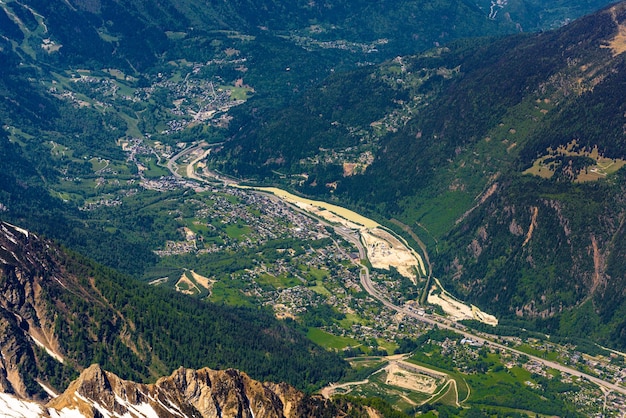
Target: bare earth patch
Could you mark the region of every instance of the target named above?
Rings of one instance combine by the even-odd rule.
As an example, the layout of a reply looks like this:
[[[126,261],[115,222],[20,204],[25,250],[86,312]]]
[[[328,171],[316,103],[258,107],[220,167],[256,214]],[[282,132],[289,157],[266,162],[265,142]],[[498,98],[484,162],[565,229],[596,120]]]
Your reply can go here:
[[[431,370],[423,369],[415,365],[403,362],[391,362],[386,368],[387,375],[385,383],[389,385],[403,388],[424,393],[432,394],[436,391],[437,386],[446,376],[442,374],[438,376]]]
[[[374,228],[380,225],[376,222],[346,208],[324,202],[302,198],[280,189],[271,187],[260,187],[255,189],[272,193],[286,201],[301,207],[306,210],[306,205],[308,205],[323,209],[333,213],[343,219],[367,228]]]
[[[449,378],[447,374],[440,372],[415,364],[404,361],[405,355],[395,355],[381,358],[390,361],[385,366],[371,374],[367,379],[360,381],[356,381],[337,384],[332,384],[320,390],[320,394],[326,398],[330,398],[337,393],[349,393],[357,387],[371,384],[370,378],[382,372],[385,372],[385,384],[394,387],[427,394],[434,395],[438,387]],[[404,398],[408,403],[416,404],[408,398]]]
[[[439,305],[447,315],[449,315],[454,321],[467,320],[473,319],[494,326],[498,324],[498,319],[494,316],[486,313],[482,311],[477,307],[473,305],[469,306],[456,299],[446,291],[443,288],[437,279],[435,277],[435,281],[438,287],[433,286],[428,295],[427,302],[430,304]],[[434,293],[437,288],[442,291],[439,293]]]
[[[365,244],[368,258],[373,267],[387,270],[392,266],[396,268],[401,275],[415,281],[415,270],[426,276],[425,268],[421,256],[413,251],[393,235],[386,231],[380,228],[373,229],[361,230],[361,236]]]
[[[343,176],[345,177],[352,176],[357,165],[356,163],[350,163],[344,162],[343,165]]]
[[[201,292],[195,283],[192,282],[186,275],[186,273],[183,273],[178,281],[175,286],[176,291],[180,292],[184,294],[193,295]]]
[[[528,232],[522,246],[524,246],[529,242],[532,237],[533,232],[537,224],[538,207],[534,206],[532,208],[532,213],[531,224],[530,224]]]
[[[611,10],[613,19],[618,27],[618,32],[614,38],[606,45],[601,45],[601,48],[611,48],[614,57],[621,54],[626,51],[626,25],[620,24],[617,20],[615,9]]]
[[[273,304],[274,313],[275,317],[280,320],[288,318],[295,320],[297,319],[288,309],[284,304],[275,304],[274,306]]]
[[[191,270],[190,273],[192,276],[195,282],[203,287],[208,290],[211,290],[212,286],[215,282],[215,280],[212,280],[204,276],[197,274],[195,271]]]

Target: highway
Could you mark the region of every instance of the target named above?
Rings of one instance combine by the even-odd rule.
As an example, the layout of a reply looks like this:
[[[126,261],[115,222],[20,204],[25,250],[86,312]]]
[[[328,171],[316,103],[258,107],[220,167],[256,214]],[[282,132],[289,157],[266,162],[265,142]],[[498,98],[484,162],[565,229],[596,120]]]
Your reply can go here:
[[[359,264],[361,268],[360,282],[365,291],[374,298],[381,302],[385,306],[391,309],[418,320],[440,328],[449,330],[465,337],[489,346],[508,352],[526,356],[530,359],[547,367],[552,368],[564,373],[585,379],[599,386],[605,391],[612,391],[626,395],[626,388],[561,364],[532,355],[523,352],[505,345],[495,342],[496,336],[492,335],[486,336],[481,336],[452,326],[452,322],[441,316],[434,314],[421,314],[404,307],[397,306],[387,299],[376,289],[370,277],[369,270],[366,266]],[[366,252],[358,236],[358,232],[349,230],[343,227],[334,227],[336,232],[345,239],[357,247],[360,255],[361,260],[365,258]]]

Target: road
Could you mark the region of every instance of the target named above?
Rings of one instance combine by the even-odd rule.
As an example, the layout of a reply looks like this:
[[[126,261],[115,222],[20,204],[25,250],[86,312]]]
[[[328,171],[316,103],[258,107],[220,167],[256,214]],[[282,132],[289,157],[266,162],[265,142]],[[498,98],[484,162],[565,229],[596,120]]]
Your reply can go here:
[[[178,173],[177,168],[176,161],[189,153],[193,152],[197,149],[201,148],[200,144],[196,145],[193,145],[190,147],[184,149],[170,158],[167,163],[167,167],[174,176],[178,178],[184,177]]]
[[[410,309],[396,305],[390,301],[380,292],[375,287],[370,276],[369,269],[356,260],[355,263],[361,268],[360,277],[360,282],[363,288],[368,294],[388,308],[428,324],[452,331],[465,337],[510,353],[527,356],[531,360],[564,373],[585,379],[599,386],[605,391],[613,391],[626,396],[626,388],[617,385],[580,371],[555,362],[532,355],[496,342],[497,336],[488,334],[475,334],[466,329],[460,329],[448,319],[435,314],[420,314]],[[367,253],[361,241],[359,231],[350,229],[343,226],[335,225],[319,220],[332,227],[337,234],[355,246],[358,250],[360,260],[367,259]],[[171,158],[167,165],[169,170],[177,177],[182,177],[176,170],[176,160],[199,149],[206,147],[207,143],[199,143],[183,150]],[[199,181],[206,181],[198,176],[193,172],[193,165],[203,158],[201,156],[188,165],[187,176]],[[428,260],[428,256],[424,249],[425,259]],[[214,179],[221,180],[220,177],[215,176]],[[428,274],[429,278],[431,274],[430,268]]]
[[[207,156],[214,147],[222,145],[223,142],[210,144],[203,141],[204,142],[194,143],[190,146],[182,150],[170,158],[167,163],[167,167],[174,176],[178,178],[184,178],[178,171],[177,161],[183,157],[202,149],[204,152],[195,158],[187,164],[185,176],[188,178],[201,182],[207,181],[203,178],[202,178],[195,174],[194,169],[195,164],[196,164]],[[222,178],[215,174],[215,179],[226,183],[226,179]]]
[[[421,314],[413,311],[408,308],[395,305],[376,289],[370,277],[369,270],[366,266],[359,264],[361,268],[360,281],[361,285],[368,294],[382,303],[386,307],[434,326],[452,331],[465,337],[504,351],[526,356],[530,359],[547,367],[552,368],[564,373],[585,379],[597,385],[606,390],[612,391],[626,395],[626,388],[617,385],[580,371],[555,362],[531,355],[499,343],[495,342],[496,336],[492,335],[486,336],[477,335],[466,330],[459,329],[451,324],[452,322],[441,316],[434,314]],[[343,238],[357,247],[361,259],[365,259],[366,255],[365,248],[361,242],[357,231],[350,230],[344,227],[334,226],[335,232]]]

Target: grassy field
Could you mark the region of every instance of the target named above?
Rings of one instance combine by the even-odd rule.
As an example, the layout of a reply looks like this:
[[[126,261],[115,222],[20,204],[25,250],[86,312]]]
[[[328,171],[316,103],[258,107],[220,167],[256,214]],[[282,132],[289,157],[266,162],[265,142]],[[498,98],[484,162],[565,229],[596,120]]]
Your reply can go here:
[[[410,201],[403,202],[403,207],[409,207],[413,208],[409,214],[407,210],[407,218],[401,221],[408,225],[413,225],[416,223],[427,225],[429,233],[437,239],[444,235],[461,215],[468,209],[474,205],[474,197],[467,193],[460,191],[448,191],[443,193],[436,199],[432,199],[410,198]]]
[[[311,279],[315,281],[320,281],[328,277],[329,273],[329,271],[324,269],[321,269],[313,267],[309,267],[301,266],[300,269],[302,270],[303,274],[307,279]]]
[[[213,286],[209,300],[215,303],[221,303],[233,306],[247,306],[254,307],[254,303],[243,294],[240,289],[234,287],[230,287],[218,280]]]
[[[316,280],[316,285],[308,288],[315,292],[321,295],[326,296],[331,296],[331,292],[323,285],[321,280],[317,281]]]
[[[559,362],[559,356],[557,352],[553,351],[545,352],[547,351],[542,351],[530,346],[529,344],[522,344],[515,347],[517,349],[525,353],[532,355],[552,361]]]
[[[430,401],[433,403],[441,403],[445,405],[458,406],[457,399],[460,399],[458,395],[457,387],[454,380],[449,380],[441,390],[439,394]]]
[[[387,341],[387,340],[380,338],[376,340],[379,346],[379,348],[385,349],[387,351],[388,355],[392,355],[394,352],[398,347],[397,343]]]
[[[361,345],[359,342],[351,338],[332,335],[318,328],[309,328],[307,335],[308,338],[315,343],[328,349],[337,350],[341,350],[348,347],[353,347]]]
[[[148,156],[150,157],[141,158],[141,162],[147,169],[142,173],[147,178],[159,178],[163,176],[167,176],[171,173],[164,167],[159,166],[157,163],[156,157],[152,156]]]
[[[553,161],[555,156],[568,157],[588,157],[596,163],[586,168],[579,173],[575,180],[577,182],[582,182],[595,181],[603,178],[617,171],[626,165],[626,160],[607,158],[600,154],[597,147],[590,149],[579,149],[575,140],[568,144],[555,150],[551,149],[547,149],[547,155],[541,157],[534,161],[532,166],[522,173],[547,178],[551,178],[560,166]]]
[[[339,325],[343,328],[345,329],[349,329],[354,324],[359,324],[364,325],[368,322],[365,319],[358,315],[357,314],[347,313],[344,318],[339,321]]]
[[[248,235],[251,231],[250,227],[249,227],[238,222],[237,224],[232,224],[226,226],[225,230],[228,236],[233,239],[242,240],[247,233]]]
[[[285,275],[275,276],[265,273],[259,276],[256,280],[259,285],[264,286],[270,286],[276,289],[282,289],[297,286],[303,283],[297,278],[292,277]]]

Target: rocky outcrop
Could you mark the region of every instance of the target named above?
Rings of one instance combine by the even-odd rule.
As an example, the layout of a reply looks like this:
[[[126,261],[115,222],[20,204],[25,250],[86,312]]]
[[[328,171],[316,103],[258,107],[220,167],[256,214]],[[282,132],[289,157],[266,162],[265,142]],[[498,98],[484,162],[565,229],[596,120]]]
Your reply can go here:
[[[78,414],[87,417],[110,416],[123,417],[200,417],[204,418],[221,417],[259,418],[268,417],[298,417],[321,416],[333,409],[333,405],[320,398],[307,396],[286,384],[262,383],[252,379],[244,373],[233,369],[218,371],[205,368],[200,370],[178,369],[170,376],[159,379],[155,384],[139,384],[121,379],[112,373],[105,371],[98,365],[92,365],[75,380],[63,394],[49,402],[47,406],[50,416]],[[346,416],[344,412],[333,410],[329,416]]]
[[[40,397],[37,393],[39,388],[32,375],[32,368],[36,362],[35,351],[37,345],[62,362],[58,341],[53,334],[54,319],[51,315],[51,298],[42,297],[42,289],[49,286],[44,283],[56,280],[55,286],[64,286],[59,280],[54,278],[59,274],[52,261],[54,250],[41,239],[25,230],[4,222],[0,222],[0,296],[0,354],[0,391],[7,393],[14,393],[23,397]]]

